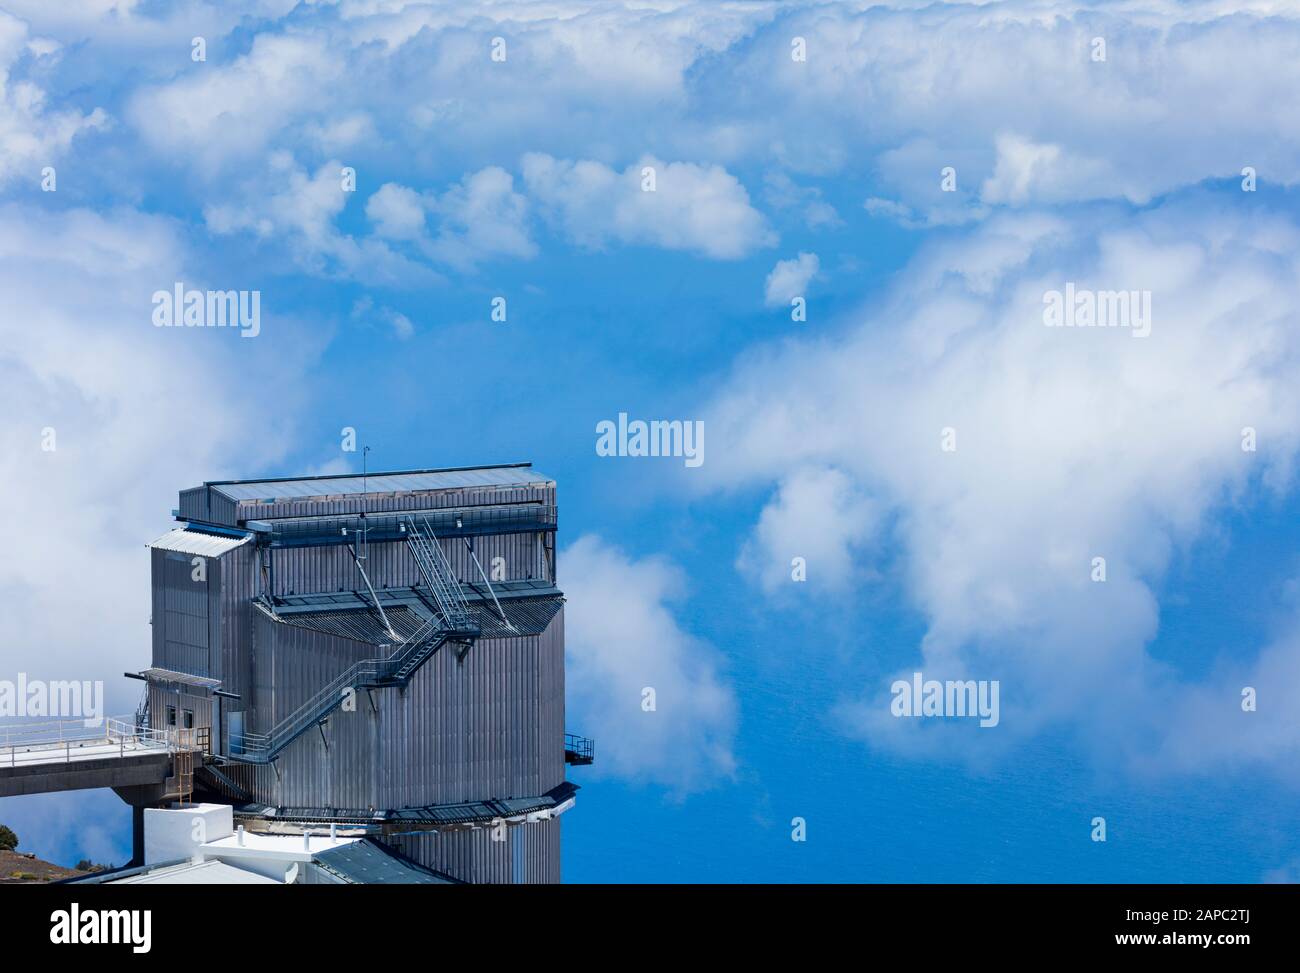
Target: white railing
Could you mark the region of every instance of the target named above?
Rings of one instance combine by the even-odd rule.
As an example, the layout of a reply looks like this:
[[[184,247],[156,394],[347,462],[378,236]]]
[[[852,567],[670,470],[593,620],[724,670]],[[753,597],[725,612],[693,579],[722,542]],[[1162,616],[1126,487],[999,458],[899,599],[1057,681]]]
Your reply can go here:
[[[187,733],[194,739],[195,730],[159,730],[147,727],[136,728],[133,716],[105,718],[88,726],[85,719],[74,719],[19,723],[0,726],[0,767],[14,767],[28,764],[70,762],[79,759],[120,756],[145,751],[173,751],[182,747],[193,747],[180,735]]]

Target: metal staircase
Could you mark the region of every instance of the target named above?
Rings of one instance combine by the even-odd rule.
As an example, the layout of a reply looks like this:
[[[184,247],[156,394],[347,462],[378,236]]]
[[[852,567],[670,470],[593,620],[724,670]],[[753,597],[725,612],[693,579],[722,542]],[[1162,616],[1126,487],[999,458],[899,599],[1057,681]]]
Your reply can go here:
[[[480,632],[470,612],[451,567],[427,524],[423,532],[413,518],[407,517],[405,528],[408,543],[437,610],[435,615],[385,657],[361,660],[350,666],[266,734],[246,733],[231,739],[231,758],[240,762],[262,764],[271,762],[284,748],[327,717],[353,689],[403,687],[424,662],[449,641],[473,640]]]
[[[466,602],[452,568],[426,519],[407,516],[402,521],[407,542],[425,585],[432,595],[447,628],[454,631],[467,631],[473,628],[474,624]]]

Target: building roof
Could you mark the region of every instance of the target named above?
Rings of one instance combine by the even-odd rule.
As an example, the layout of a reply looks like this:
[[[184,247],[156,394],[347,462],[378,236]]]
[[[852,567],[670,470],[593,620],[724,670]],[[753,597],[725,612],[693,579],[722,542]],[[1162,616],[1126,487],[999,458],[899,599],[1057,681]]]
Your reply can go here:
[[[554,482],[551,478],[525,464],[495,466],[370,473],[366,476],[351,474],[247,480],[209,481],[203,484],[233,501],[280,501],[357,494],[404,493],[479,487],[516,486]]]
[[[181,684],[199,688],[215,689],[221,686],[221,680],[204,677],[182,672],[155,667],[151,667],[141,671],[139,675],[148,681]]]
[[[368,838],[319,853],[314,858],[314,862],[350,884],[454,884],[453,879],[424,867],[388,848]]]
[[[182,528],[178,528],[170,531],[150,544],[150,548],[173,552],[211,557],[217,557],[248,542],[251,535],[240,537],[227,536]]]
[[[200,846],[207,856],[200,860],[173,860],[94,873],[65,880],[59,884],[157,884],[176,885],[219,884],[224,885],[285,884],[275,879],[214,856],[229,853],[236,847],[241,851],[253,851],[259,844],[271,849],[292,846],[296,851],[301,840],[298,836],[266,835],[249,832],[242,837],[246,845],[235,846],[236,839],[230,838]],[[313,838],[309,861],[331,873],[336,879],[349,884],[459,884],[456,879],[425,867],[374,840],[366,838],[335,844],[329,839]]]

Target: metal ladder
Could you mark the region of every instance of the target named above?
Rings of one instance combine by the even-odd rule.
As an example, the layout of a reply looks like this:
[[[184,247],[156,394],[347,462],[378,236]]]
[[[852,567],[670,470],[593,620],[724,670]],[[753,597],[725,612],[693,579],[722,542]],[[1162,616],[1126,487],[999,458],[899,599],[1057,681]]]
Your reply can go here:
[[[408,516],[403,519],[407,542],[426,587],[433,597],[447,629],[456,633],[476,634],[476,627],[452,568],[426,519],[422,517],[423,531],[415,516]]]

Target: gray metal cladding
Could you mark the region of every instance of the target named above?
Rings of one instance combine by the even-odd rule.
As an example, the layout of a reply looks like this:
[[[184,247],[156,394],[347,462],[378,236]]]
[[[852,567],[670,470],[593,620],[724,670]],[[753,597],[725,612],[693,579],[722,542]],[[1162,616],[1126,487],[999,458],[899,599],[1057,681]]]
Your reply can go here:
[[[185,520],[205,521],[209,519],[207,505],[208,489],[202,486],[179,491],[178,515]]]
[[[419,863],[467,882],[506,884],[558,883],[561,879],[560,860],[560,839],[561,817],[549,820],[473,830],[414,833],[387,837],[384,841]]]
[[[246,647],[250,613],[256,582],[256,551],[250,543],[229,549],[218,557],[204,557],[203,572],[196,581],[194,559],[201,556],[155,548],[151,551],[153,586],[153,666],[221,679],[225,690],[238,693],[249,677],[250,663]]]
[[[555,484],[538,484],[526,486],[449,489],[432,492],[397,494],[371,493],[298,500],[285,499],[268,502],[257,500],[236,500],[222,494],[219,487],[202,487],[182,492],[179,509],[181,518],[231,527],[242,526],[244,521],[343,514],[394,512],[412,510],[524,503],[555,504]]]
[[[382,767],[408,767],[406,772],[382,777],[378,806],[395,808],[501,797],[526,797],[544,793],[563,779],[562,710],[558,723],[552,694],[556,685],[553,670],[563,664],[562,646],[554,635],[555,621],[541,637],[480,640],[461,660],[444,648],[420,670],[402,694],[389,693],[380,703],[381,727],[379,761]]]
[[[223,680],[223,690],[240,695],[241,701],[228,701],[222,705],[235,709],[245,708],[243,697],[251,692],[253,664],[253,599],[258,589],[259,568],[256,549],[250,544],[235,549],[222,556],[220,568],[222,583],[220,595],[220,672],[213,675]]]
[[[367,476],[359,473],[321,476],[277,478],[236,481],[214,481],[205,485],[226,496],[239,500],[260,500],[266,498],[305,498],[347,495],[408,493],[553,483],[550,477],[526,464],[449,469],[376,472]]]
[[[274,560],[274,596],[279,597],[294,594],[361,590],[364,585],[347,545],[277,549],[270,553]],[[491,577],[494,563],[502,568],[505,576],[502,580],[551,579],[541,533],[491,535],[474,538],[474,551],[483,570]],[[364,569],[376,589],[419,585],[422,580],[410,549],[403,541],[370,543]],[[441,538],[439,542],[459,581],[480,582],[480,575],[468,548],[461,538]]]
[[[337,709],[320,729],[304,734],[278,757],[275,774],[261,774],[254,798],[273,805],[390,809],[473,800],[537,796],[564,780],[563,623],[561,610],[541,636],[480,640],[458,661],[454,647],[444,646],[418,671],[406,687],[358,691],[354,710]],[[249,730],[264,733],[357,659],[374,656],[376,647],[274,621],[258,611],[259,676]]]
[[[533,798],[564,782],[564,615],[561,598],[545,583],[546,596],[502,598],[503,608],[520,622],[518,634],[502,626],[490,601],[475,601],[483,634],[460,659],[457,645],[443,645],[402,687],[357,691],[353,706],[335,709],[323,723],[294,740],[270,765],[226,764],[222,771],[261,803],[281,808],[342,808],[381,811],[493,799]],[[281,623],[254,603],[257,596],[365,591],[364,583],[347,548],[340,546],[266,548],[183,536],[168,542],[184,551],[153,550],[154,666],[222,680],[222,690],[240,698],[219,701],[223,729],[229,731],[229,714],[242,711],[246,731],[265,734],[356,661],[386,654],[389,648],[375,642],[373,627],[343,613],[324,611],[299,615],[300,624]],[[230,498],[217,483],[180,492],[180,517],[235,526],[244,520],[426,509],[556,503],[554,483],[496,486],[477,484],[431,492],[255,502]],[[492,828],[389,836],[383,840],[428,867],[471,882],[552,882],[560,880],[560,820],[507,826],[494,842]],[[483,571],[507,581],[553,582],[547,550],[555,535],[534,531],[474,536],[473,547]],[[376,589],[417,587],[423,579],[405,542],[371,542],[364,567]],[[480,572],[463,539],[445,537],[438,541],[458,579],[482,587]],[[194,582],[191,546],[209,550],[204,581]],[[151,687],[150,702],[165,708],[167,693]],[[393,606],[394,624],[403,629],[402,609]],[[207,726],[212,713],[196,711],[196,720]],[[155,726],[165,719],[164,708],[152,712]]]
[[[191,555],[154,549],[152,553],[153,595],[153,666],[204,676],[210,676],[210,604],[214,570],[207,570],[205,577],[195,580]]]
[[[147,688],[150,711],[150,723],[155,729],[166,730],[183,728],[185,724],[185,714],[187,710],[193,715],[193,728],[209,728],[213,726],[213,699],[205,694],[186,691],[176,686],[152,683]],[[175,707],[175,724],[168,723],[168,706]]]
[[[233,527],[237,526],[235,517],[237,508],[235,501],[218,493],[206,485],[181,491],[179,496],[178,513],[181,519]]]

